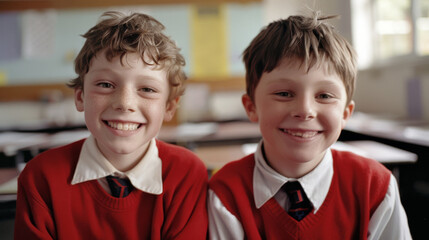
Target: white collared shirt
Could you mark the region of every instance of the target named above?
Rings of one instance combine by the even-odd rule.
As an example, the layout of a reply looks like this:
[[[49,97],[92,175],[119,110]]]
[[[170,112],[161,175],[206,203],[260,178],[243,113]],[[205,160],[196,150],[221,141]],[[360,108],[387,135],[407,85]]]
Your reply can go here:
[[[91,135],[85,141],[82,147],[75,172],[71,183],[73,185],[92,180],[98,180],[103,188],[110,194],[110,190],[105,177],[111,175],[117,176],[123,178],[128,178],[134,187],[142,191],[152,194],[158,195],[163,192],[162,171],[162,162],[158,155],[158,150],[155,139],[152,139],[146,153],[135,167],[128,171],[122,172],[116,169],[104,156],[100,151],[96,144],[95,138]]]
[[[331,150],[327,150],[325,156],[315,169],[301,178],[295,179],[288,178],[283,176],[270,167],[266,162],[262,153],[262,139],[255,153],[255,162],[253,183],[255,204],[258,209],[267,201],[273,197],[283,206],[287,209],[287,195],[283,191],[279,191],[282,185],[288,181],[299,181],[307,195],[314,208],[315,214],[323,203],[328,193],[333,175],[333,162]],[[369,222],[368,239],[411,239],[410,233],[405,212],[400,201],[399,192],[395,177],[391,176],[389,186],[385,197],[374,213]],[[209,233],[210,239],[244,239],[245,235],[241,224],[235,216],[227,210],[215,193],[209,188],[208,197]]]
[[[333,174],[333,163],[331,151],[327,151],[324,157],[314,170],[302,177],[297,179],[285,177],[270,167],[264,159],[261,149],[262,141],[258,146],[258,150],[255,154],[255,163],[253,183],[255,203],[256,207],[259,208],[267,201],[274,196],[281,206],[286,206],[286,210],[288,210],[287,202],[287,194],[283,191],[279,191],[284,184],[289,181],[297,181],[300,183],[313,206],[315,214],[322,204],[329,190],[329,189]],[[315,182],[324,183],[320,185],[314,185]]]

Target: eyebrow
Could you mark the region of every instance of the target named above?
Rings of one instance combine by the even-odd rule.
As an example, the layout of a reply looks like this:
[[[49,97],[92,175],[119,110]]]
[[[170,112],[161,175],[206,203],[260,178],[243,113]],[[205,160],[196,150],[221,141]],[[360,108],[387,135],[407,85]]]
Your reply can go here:
[[[336,80],[335,82],[331,80],[323,80],[319,82],[321,86],[322,85],[326,85],[335,87],[339,87],[341,88],[342,86],[346,87],[345,86],[343,82],[341,79],[341,83],[343,83],[343,84],[344,85],[339,84]]]
[[[273,83],[280,82],[299,82],[299,79],[298,81],[290,78],[284,77],[280,77],[282,78],[275,78],[271,79],[271,82],[275,82]],[[324,79],[322,79],[317,83],[321,83],[333,85],[337,85],[335,80],[328,78]],[[344,82],[341,80],[340,78],[341,82]],[[270,80],[269,78],[268,80]]]
[[[315,86],[319,86],[330,87],[335,88],[341,90],[342,86],[343,87],[345,88],[345,84],[344,86],[340,84],[342,83],[344,84],[340,78],[341,82],[341,83],[338,82],[328,78],[327,79],[323,79],[319,81],[315,84]],[[273,79],[270,81],[269,82],[267,86],[274,86],[284,84],[299,84],[300,81],[298,79],[297,81],[286,77],[282,77],[282,78]]]
[[[115,71],[114,71],[109,68],[95,68],[95,69],[90,67],[87,73],[95,73],[102,72],[100,73],[107,72],[115,73]]]
[[[109,68],[104,68],[104,67],[102,68],[94,69],[92,70],[90,69],[87,74],[113,74],[118,76],[122,76],[123,75]],[[158,81],[160,79],[152,75],[146,74],[140,74],[136,76],[139,78],[143,78],[147,80],[154,80]]]

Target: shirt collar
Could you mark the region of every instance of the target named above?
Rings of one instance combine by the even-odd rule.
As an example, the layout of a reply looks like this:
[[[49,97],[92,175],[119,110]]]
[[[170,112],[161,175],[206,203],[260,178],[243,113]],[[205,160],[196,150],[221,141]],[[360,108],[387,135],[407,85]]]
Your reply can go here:
[[[277,193],[284,183],[293,180],[299,181],[308,197],[314,208],[315,212],[320,208],[329,190],[333,174],[333,162],[331,150],[328,149],[324,157],[317,167],[303,177],[296,179],[286,177],[277,172],[268,165],[263,156],[262,149],[263,141],[261,140],[258,145],[255,155],[255,162],[253,182],[254,196],[256,207],[259,208]]]
[[[87,181],[99,179],[103,178],[109,175],[116,175],[128,177],[133,186],[138,189],[145,192],[158,195],[162,193],[163,189],[162,176],[162,162],[158,155],[158,149],[156,145],[156,140],[152,139],[149,145],[147,152],[136,166],[127,172],[122,172],[116,169],[103,155],[98,148],[95,139],[91,134],[85,141],[82,147],[74,175],[72,181],[72,185]]]

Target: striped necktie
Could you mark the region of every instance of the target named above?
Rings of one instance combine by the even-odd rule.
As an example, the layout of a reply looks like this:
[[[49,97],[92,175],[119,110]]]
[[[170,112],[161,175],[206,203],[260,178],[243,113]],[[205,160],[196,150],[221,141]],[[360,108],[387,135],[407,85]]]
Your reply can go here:
[[[122,179],[117,177],[111,176],[107,176],[106,178],[110,189],[111,191],[111,195],[118,198],[122,198],[127,196],[133,189],[133,187],[129,179]]]
[[[291,181],[289,181],[282,186],[282,188],[286,193],[288,197],[290,205],[290,207],[288,211],[289,215],[291,216],[298,221],[302,220],[307,214],[311,212],[313,208],[311,203],[308,198],[301,185],[298,181],[289,182]]]

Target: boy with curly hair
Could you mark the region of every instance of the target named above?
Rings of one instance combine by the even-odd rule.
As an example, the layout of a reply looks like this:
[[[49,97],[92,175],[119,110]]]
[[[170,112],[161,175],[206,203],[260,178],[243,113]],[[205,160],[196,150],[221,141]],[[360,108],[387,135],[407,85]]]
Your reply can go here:
[[[77,110],[84,112],[86,125],[91,133],[90,137],[64,146],[43,152],[30,161],[19,176],[15,234],[15,239],[205,239],[207,230],[206,194],[207,190],[207,172],[203,163],[191,152],[183,148],[165,143],[156,138],[164,120],[168,121],[173,117],[180,97],[183,93],[186,78],[182,69],[185,63],[175,43],[163,33],[164,25],[148,15],[136,13],[127,16],[117,12],[105,12],[100,22],[83,35],[86,41],[75,61],[75,70],[78,75],[69,85],[75,89],[75,102]]]

